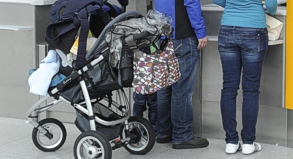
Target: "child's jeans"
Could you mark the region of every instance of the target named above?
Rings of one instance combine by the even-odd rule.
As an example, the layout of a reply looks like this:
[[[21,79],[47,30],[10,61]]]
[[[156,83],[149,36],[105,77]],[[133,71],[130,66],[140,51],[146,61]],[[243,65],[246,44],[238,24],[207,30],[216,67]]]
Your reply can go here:
[[[133,95],[134,102],[133,109],[133,115],[136,116],[143,116],[144,111],[146,111],[148,105],[148,118],[151,124],[154,126],[156,125],[157,115],[157,93],[142,95],[144,94],[138,94],[134,92]]]

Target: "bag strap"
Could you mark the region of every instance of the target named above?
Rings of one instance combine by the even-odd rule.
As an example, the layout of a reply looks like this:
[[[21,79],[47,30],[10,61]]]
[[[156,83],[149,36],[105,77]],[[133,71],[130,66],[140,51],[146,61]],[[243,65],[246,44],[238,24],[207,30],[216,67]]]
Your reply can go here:
[[[91,12],[95,10],[97,10],[97,14],[99,14],[102,18],[105,24],[107,24],[110,22],[110,18],[109,17],[105,11],[104,12],[100,6],[99,10],[97,7],[91,6],[89,6],[79,11],[78,17],[80,22],[80,27],[81,25],[79,37],[78,50],[76,61],[76,66],[75,66],[77,69],[83,67],[85,63],[86,51],[87,41],[89,29],[90,25],[88,17]]]
[[[133,52],[135,57],[142,57],[143,55],[143,54],[138,48],[135,42],[134,37],[133,35],[130,35],[126,37],[125,40],[125,41],[130,48]]]
[[[85,8],[81,10],[78,15],[79,15],[79,19],[81,24],[81,27],[79,36],[78,51],[76,61],[76,66],[75,66],[77,69],[83,66],[84,66],[85,61],[86,49],[86,45],[89,29],[88,14],[86,9]]]

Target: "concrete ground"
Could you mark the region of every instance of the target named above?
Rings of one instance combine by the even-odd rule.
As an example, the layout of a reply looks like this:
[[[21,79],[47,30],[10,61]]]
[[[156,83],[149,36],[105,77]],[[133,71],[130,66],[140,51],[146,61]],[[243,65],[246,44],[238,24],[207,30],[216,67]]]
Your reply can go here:
[[[67,138],[65,143],[60,149],[55,152],[47,153],[43,152],[36,148],[32,141],[31,135],[33,128],[30,124],[26,124],[24,120],[21,119],[7,118],[0,117],[0,159],[73,159],[73,149],[74,143],[78,135],[80,135],[80,131],[76,127],[74,124],[64,124],[66,128],[67,132]],[[293,159],[293,149],[285,147],[275,145],[265,144],[262,143],[262,149],[261,151],[248,156],[244,155],[240,152],[232,155],[228,155],[224,153],[224,140],[220,139],[209,139],[210,143],[209,147],[200,149],[179,150],[175,150],[171,148],[171,143],[167,144],[155,144],[154,148],[147,154],[142,156],[133,155],[128,152],[123,148],[113,150],[113,159]]]

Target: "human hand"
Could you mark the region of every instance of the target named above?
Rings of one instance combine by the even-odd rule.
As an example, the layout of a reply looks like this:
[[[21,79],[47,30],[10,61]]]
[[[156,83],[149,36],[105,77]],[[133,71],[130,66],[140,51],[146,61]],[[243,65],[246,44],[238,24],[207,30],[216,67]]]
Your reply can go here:
[[[208,39],[209,38],[205,37],[201,39],[198,39],[198,47],[196,48],[201,49],[207,46],[208,40]]]

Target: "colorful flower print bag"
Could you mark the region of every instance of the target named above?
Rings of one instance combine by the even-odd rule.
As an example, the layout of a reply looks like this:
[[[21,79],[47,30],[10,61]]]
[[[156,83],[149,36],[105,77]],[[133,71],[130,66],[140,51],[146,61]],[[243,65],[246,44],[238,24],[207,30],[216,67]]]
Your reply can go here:
[[[147,54],[140,51],[139,50],[134,53],[134,79],[132,84],[135,90],[134,91],[139,94],[151,94],[159,90],[164,87],[169,86],[179,81],[181,75],[179,69],[179,65],[177,57],[175,55],[172,40],[162,41],[161,47],[162,49],[162,44],[165,45],[163,51],[157,51],[150,54]]]

